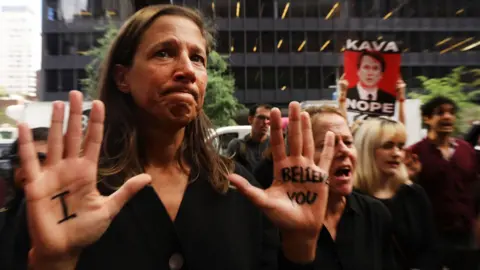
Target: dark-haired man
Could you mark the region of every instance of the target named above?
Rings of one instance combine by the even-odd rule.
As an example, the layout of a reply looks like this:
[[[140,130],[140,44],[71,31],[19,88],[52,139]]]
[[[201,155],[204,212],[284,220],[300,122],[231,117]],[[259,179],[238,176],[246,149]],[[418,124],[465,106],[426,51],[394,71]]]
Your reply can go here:
[[[385,61],[380,53],[368,51],[365,51],[360,54],[357,64],[357,74],[359,79],[356,87],[348,89],[347,95],[349,110],[359,111],[369,114],[393,115],[395,100],[396,102],[396,97],[384,90],[380,89],[378,85],[383,77],[386,67]],[[358,104],[359,101],[366,101],[369,105]]]
[[[439,246],[443,263],[449,269],[472,269],[469,260],[468,252],[474,247],[473,227],[475,216],[475,208],[473,194],[473,185],[477,177],[476,158],[474,150],[470,144],[452,136],[456,119],[457,107],[454,101],[448,98],[439,96],[432,99],[421,107],[423,121],[428,127],[427,137],[411,147],[412,152],[417,155],[422,165],[420,171],[417,176],[418,182],[425,190],[432,204],[436,226],[439,234]]]
[[[269,147],[269,139],[268,135],[270,123],[270,112],[273,106],[266,104],[252,106],[249,110],[248,120],[251,127],[251,132],[243,138],[234,139],[229,144],[227,150],[227,154],[232,157],[251,172],[252,172],[261,160],[263,156],[263,152]]]

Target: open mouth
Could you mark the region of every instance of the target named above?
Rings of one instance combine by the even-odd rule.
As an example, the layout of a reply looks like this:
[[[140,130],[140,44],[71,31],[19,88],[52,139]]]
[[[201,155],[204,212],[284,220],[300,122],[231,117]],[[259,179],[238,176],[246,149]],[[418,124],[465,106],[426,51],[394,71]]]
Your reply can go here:
[[[347,178],[351,176],[351,173],[352,171],[350,166],[344,166],[339,168],[335,171],[334,176],[338,178]]]

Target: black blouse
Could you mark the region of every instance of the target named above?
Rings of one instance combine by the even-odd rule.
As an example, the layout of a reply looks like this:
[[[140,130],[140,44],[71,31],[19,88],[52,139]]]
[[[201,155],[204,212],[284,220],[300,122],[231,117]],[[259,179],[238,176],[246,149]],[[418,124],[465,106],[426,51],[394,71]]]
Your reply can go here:
[[[343,214],[337,227],[337,236],[334,242],[326,227],[322,229],[318,243],[315,269],[344,270],[358,270],[362,269],[375,270],[391,270],[398,269],[393,255],[392,246],[390,239],[391,233],[391,217],[386,207],[379,202],[367,196],[358,193],[354,191],[347,198],[347,204]]]
[[[436,236],[432,209],[428,198],[422,187],[414,183],[410,185],[403,185],[399,188],[394,197],[380,200],[388,207],[392,215],[393,221],[394,235],[393,239],[394,243],[394,248],[397,261],[406,269],[416,268],[417,269],[440,269],[439,264],[438,257],[435,252],[436,242]]]
[[[151,186],[145,187],[128,202],[114,219],[104,235],[95,243],[83,250],[76,269],[94,270],[99,269],[159,270],[176,269],[202,270],[207,269],[243,270],[258,269],[312,269],[313,265],[297,265],[287,261],[280,251],[278,232],[252,203],[235,189],[231,189],[224,195],[214,191],[205,173],[201,171],[197,180],[188,185],[178,211],[176,219],[172,222],[163,204]],[[250,180],[252,184],[258,185],[246,169],[237,164],[235,172]],[[30,244],[25,241],[18,243],[16,249],[24,252],[16,255],[24,258],[19,260],[26,262],[25,246]],[[17,269],[25,269],[23,264]],[[279,261],[282,267],[278,267]]]
[[[346,196],[347,204],[344,212],[337,227],[337,236],[335,242],[326,228],[327,227],[323,227],[318,241],[317,252],[315,263],[315,269],[321,270],[325,269],[332,270],[340,269],[345,270],[388,270],[397,269],[397,265],[394,258],[393,249],[391,238],[392,232],[391,216],[387,208],[380,202],[370,197],[353,191],[347,198]],[[273,161],[269,159],[263,159],[254,171],[254,175],[263,187],[267,188],[272,184],[273,176]]]

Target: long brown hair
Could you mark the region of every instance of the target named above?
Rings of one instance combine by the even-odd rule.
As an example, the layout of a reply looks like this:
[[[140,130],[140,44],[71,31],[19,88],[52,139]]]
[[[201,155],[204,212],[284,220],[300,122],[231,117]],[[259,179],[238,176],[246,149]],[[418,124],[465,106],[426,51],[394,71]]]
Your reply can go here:
[[[125,94],[118,89],[114,77],[114,69],[116,65],[131,66],[139,43],[144,33],[158,17],[168,15],[180,16],[191,20],[199,27],[207,44],[207,54],[214,48],[214,29],[208,25],[200,13],[189,8],[173,5],[152,5],[138,11],[123,25],[111,46],[102,67],[98,89],[100,99],[105,105],[106,111],[104,139],[100,156],[99,175],[103,184],[112,189],[117,189],[129,178],[143,172],[146,164],[144,149],[140,143],[138,127],[138,120],[135,119],[134,112],[136,105],[130,94]],[[177,161],[181,167],[185,161],[194,169],[206,170],[210,181],[215,190],[224,194],[228,189],[229,184],[227,178],[228,173],[234,168],[232,161],[219,155],[211,144],[207,141],[212,124],[202,109],[196,118],[186,126],[184,139],[176,155]]]

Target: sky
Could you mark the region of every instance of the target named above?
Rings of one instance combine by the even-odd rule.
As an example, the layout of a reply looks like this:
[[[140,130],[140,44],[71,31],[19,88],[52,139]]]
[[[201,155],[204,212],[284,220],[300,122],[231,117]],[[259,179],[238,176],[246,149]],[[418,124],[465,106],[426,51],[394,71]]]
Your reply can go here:
[[[25,5],[29,6],[34,13],[36,22],[34,26],[34,31],[36,34],[36,39],[31,42],[36,45],[33,56],[33,63],[35,70],[39,70],[41,66],[41,24],[42,26],[41,19],[41,10],[42,0],[0,0],[0,6]]]

